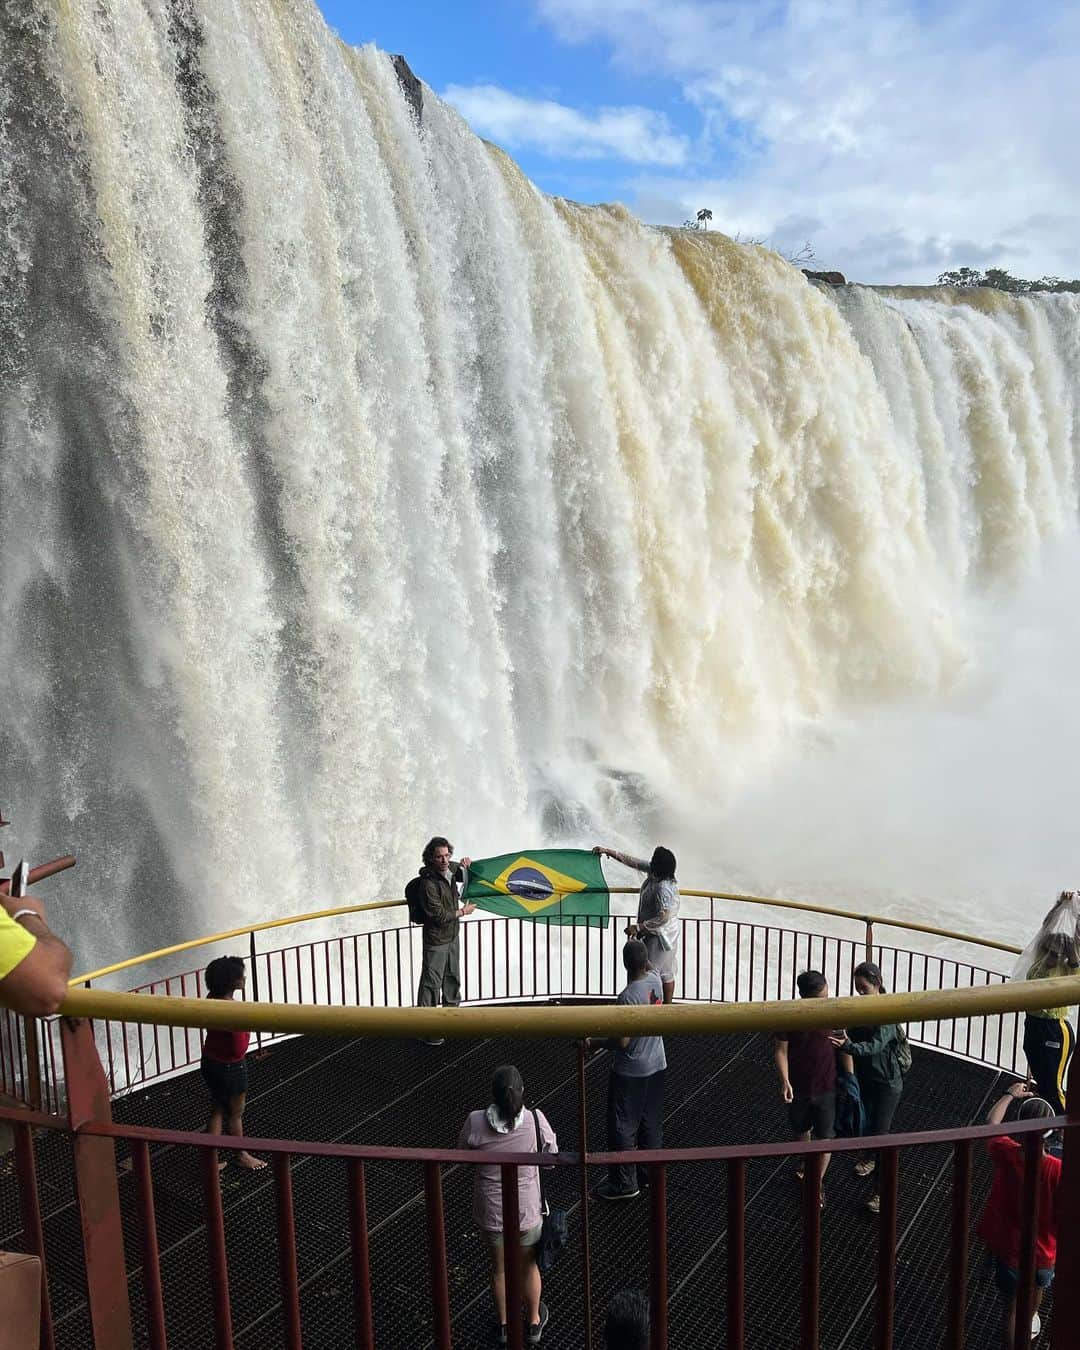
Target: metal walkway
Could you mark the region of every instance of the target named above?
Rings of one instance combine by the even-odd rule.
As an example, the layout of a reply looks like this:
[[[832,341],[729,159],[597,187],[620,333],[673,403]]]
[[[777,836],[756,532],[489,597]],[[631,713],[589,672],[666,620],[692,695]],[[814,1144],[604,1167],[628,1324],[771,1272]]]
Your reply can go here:
[[[453,1147],[467,1111],[488,1104],[491,1071],[500,1063],[516,1062],[524,1075],[527,1103],[541,1105],[566,1149],[577,1149],[576,1051],[566,1041],[452,1042],[437,1048],[410,1043],[305,1038],[281,1043],[251,1062],[247,1127],[252,1135],[395,1146]],[[664,1144],[686,1147],[781,1139],[787,1130],[767,1037],[669,1038]],[[671,1350],[714,1350],[723,1344],[726,1286],[726,1181],[720,1164],[674,1164],[668,1167]],[[368,1163],[367,1179],[376,1341],[388,1350],[420,1350],[431,1343],[422,1179],[419,1165]],[[746,1218],[747,1345],[757,1350],[784,1350],[797,1344],[801,1250],[800,1191],[789,1164],[766,1159],[748,1165]],[[937,1350],[943,1339],[951,1150],[943,1146],[906,1150],[901,1157],[896,1330],[897,1350]],[[303,1158],[293,1166],[293,1181],[305,1350],[337,1350],[355,1346],[344,1166],[340,1160]],[[152,1155],[170,1350],[210,1350],[214,1343],[199,1171],[191,1150],[162,1146]],[[855,1177],[849,1160],[839,1155],[827,1175],[822,1238],[822,1350],[862,1350],[873,1343],[876,1220],[862,1205],[873,1184]],[[236,1345],[244,1350],[277,1350],[284,1342],[279,1304],[273,1185],[269,1171],[249,1174],[230,1164],[222,1180]],[[58,1350],[91,1350],[84,1299],[78,1215],[72,1197],[67,1139],[50,1135],[38,1138],[38,1161]],[[918,1050],[894,1127],[905,1132],[980,1122],[998,1087],[998,1075],[979,1066]],[[485,1250],[471,1227],[468,1169],[444,1170],[451,1306],[456,1350],[491,1345],[491,1318]],[[590,1204],[595,1346],[601,1344],[603,1310],[616,1289],[648,1286],[647,1199],[611,1206]],[[571,1209],[571,1245],[545,1284],[551,1319],[543,1343],[571,1350],[583,1346],[576,1170],[556,1169],[549,1186],[554,1201]],[[191,1131],[205,1125],[206,1100],[197,1072],[114,1103],[116,1121]],[[996,1296],[973,1237],[968,1315],[969,1346],[996,1346],[1000,1338]],[[603,1148],[607,1056],[592,1059],[587,1073],[589,1144]],[[0,1178],[0,1247],[19,1247],[17,1200],[13,1177]],[[130,1259],[138,1261],[134,1186],[126,1173],[120,1181]],[[972,1195],[973,1224],[990,1185],[985,1151],[976,1146]],[[131,1269],[132,1306],[144,1345],[141,1283],[137,1266]]]

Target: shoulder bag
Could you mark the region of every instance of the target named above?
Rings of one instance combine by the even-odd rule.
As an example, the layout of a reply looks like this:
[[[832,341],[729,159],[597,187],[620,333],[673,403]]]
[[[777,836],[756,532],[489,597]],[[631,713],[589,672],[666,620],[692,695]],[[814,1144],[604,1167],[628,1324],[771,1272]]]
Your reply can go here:
[[[541,1202],[542,1222],[541,1236],[536,1248],[536,1262],[541,1274],[545,1275],[550,1270],[558,1256],[568,1243],[567,1210],[549,1207],[546,1196],[543,1175],[544,1167],[537,1167]],[[532,1109],[536,1142],[536,1152],[545,1152],[536,1109]]]

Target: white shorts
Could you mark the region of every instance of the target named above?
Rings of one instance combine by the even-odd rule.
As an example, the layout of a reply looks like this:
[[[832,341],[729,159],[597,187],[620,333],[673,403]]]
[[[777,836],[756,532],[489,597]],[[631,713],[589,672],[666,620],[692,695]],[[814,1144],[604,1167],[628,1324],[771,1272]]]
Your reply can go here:
[[[644,939],[648,953],[651,966],[660,976],[663,983],[674,983],[678,968],[677,959],[677,948],[666,949],[657,935],[647,934]]]

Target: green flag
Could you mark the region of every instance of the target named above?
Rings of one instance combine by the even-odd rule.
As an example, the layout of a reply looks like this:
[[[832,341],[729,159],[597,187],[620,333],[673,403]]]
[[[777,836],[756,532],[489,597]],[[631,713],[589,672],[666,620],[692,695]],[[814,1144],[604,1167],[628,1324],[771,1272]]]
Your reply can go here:
[[[490,913],[531,920],[542,919],[555,924],[584,922],[590,926],[605,927],[609,919],[609,893],[598,855],[586,850],[539,850],[528,853],[512,854],[472,861],[462,899]]]

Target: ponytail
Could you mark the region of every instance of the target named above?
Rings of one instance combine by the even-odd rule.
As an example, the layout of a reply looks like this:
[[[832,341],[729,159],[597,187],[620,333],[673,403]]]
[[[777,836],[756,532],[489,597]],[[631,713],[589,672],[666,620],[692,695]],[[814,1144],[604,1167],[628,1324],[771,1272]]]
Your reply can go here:
[[[517,1066],[505,1065],[496,1069],[492,1081],[492,1098],[498,1115],[502,1122],[508,1126],[512,1126],[523,1108],[523,1081]]]

